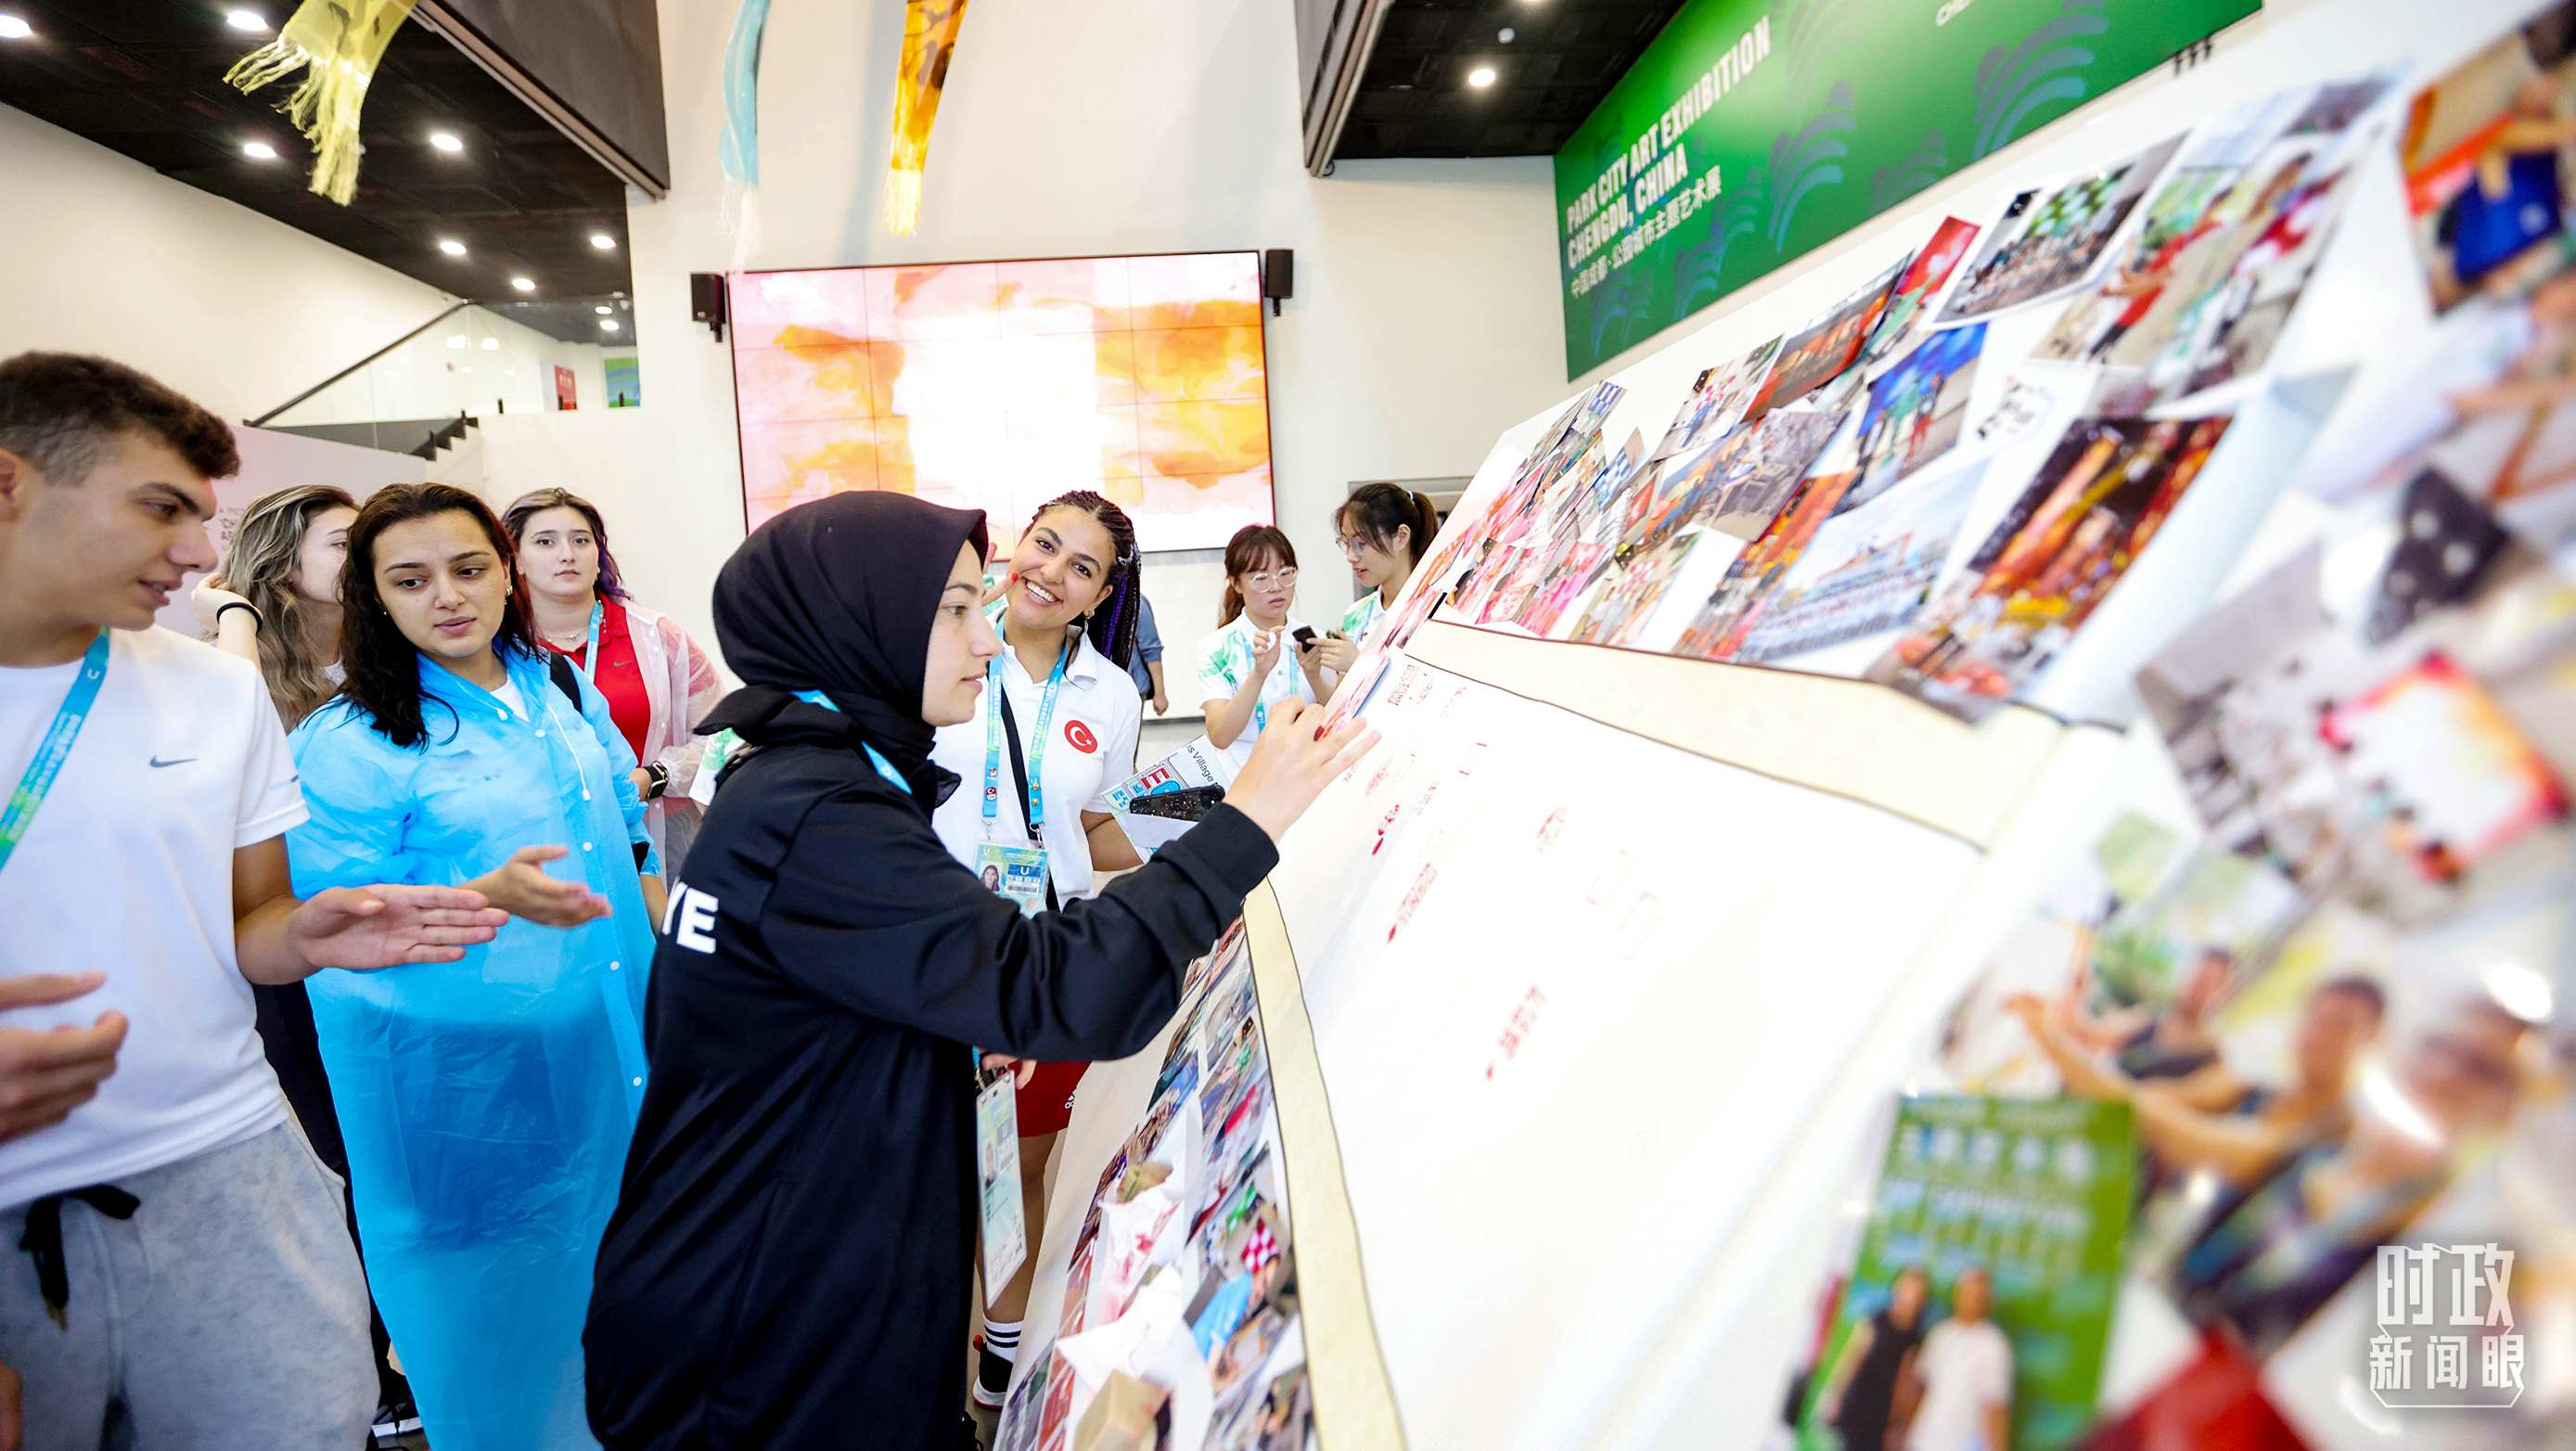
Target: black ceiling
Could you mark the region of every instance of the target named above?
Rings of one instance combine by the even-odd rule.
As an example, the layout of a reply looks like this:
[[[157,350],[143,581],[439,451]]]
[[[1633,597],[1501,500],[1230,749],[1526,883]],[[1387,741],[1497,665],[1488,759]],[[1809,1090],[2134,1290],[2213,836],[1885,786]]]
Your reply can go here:
[[[361,133],[365,148],[356,198],[345,208],[307,191],[311,148],[277,110],[302,72],[248,97],[223,82],[228,67],[264,39],[225,25],[227,10],[250,9],[274,24],[292,12],[293,0],[0,0],[34,29],[29,40],[0,40],[0,101],[112,149],[172,178],[230,200],[458,296],[495,302],[523,300],[511,279],[533,279],[539,299],[585,299],[630,290],[623,183],[447,41],[415,20],[397,31],[365,103]],[[601,339],[586,305],[563,312],[573,342]],[[255,138],[276,148],[278,160],[252,160],[240,148]],[[441,153],[427,139],[438,130],[462,140],[462,153]],[[469,254],[450,258],[436,248],[442,237],[464,242]],[[592,245],[593,232],[615,239],[613,251]]]
[[[1549,155],[1557,151],[1680,8],[1684,0],[1390,0],[1333,153],[1333,159]],[[1478,65],[1493,66],[1498,78],[1487,88],[1470,87],[1467,76]]]

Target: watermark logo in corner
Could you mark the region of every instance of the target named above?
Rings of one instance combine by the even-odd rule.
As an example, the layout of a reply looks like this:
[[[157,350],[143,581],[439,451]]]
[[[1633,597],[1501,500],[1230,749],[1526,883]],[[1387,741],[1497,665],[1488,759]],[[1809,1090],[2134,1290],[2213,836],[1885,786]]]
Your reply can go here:
[[[2369,1384],[2380,1404],[2391,1409],[2511,1408],[2523,1393],[2524,1340],[2515,1323],[2508,1295],[2515,1251],[2490,1243],[2451,1245],[2381,1245],[2376,1253],[2376,1328],[2369,1343]]]

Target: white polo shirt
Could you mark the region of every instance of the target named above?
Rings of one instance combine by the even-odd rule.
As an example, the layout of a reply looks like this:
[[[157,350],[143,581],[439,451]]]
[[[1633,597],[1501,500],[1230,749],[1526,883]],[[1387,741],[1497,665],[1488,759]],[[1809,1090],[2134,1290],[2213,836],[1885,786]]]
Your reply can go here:
[[[1105,794],[1134,775],[1142,702],[1129,676],[1106,660],[1086,637],[1079,637],[1077,652],[1067,664],[1041,765],[1049,869],[1060,901],[1092,894],[1095,872],[1080,816],[1084,811],[1109,812]],[[931,759],[962,778],[962,785],[934,812],[933,825],[952,856],[971,867],[986,833],[981,810],[987,747],[986,713],[1000,708],[989,688],[974,719],[938,730]],[[1023,762],[1036,755],[1033,740],[1046,680],[1032,677],[1013,650],[1003,650],[1001,677],[1020,736]],[[1004,746],[999,762],[1000,799],[992,839],[1008,845],[1026,844],[1025,789]]]
[[[232,899],[234,850],[279,836],[307,818],[295,770],[275,708],[254,665],[163,629],[113,632],[108,673],[58,778],[12,857],[0,869],[0,976],[103,970],[104,986],[66,1004],[9,1011],[8,1027],[86,1026],[110,1008],[131,1020],[115,1073],[62,1123],[0,1146],[0,1206],[121,1178],[232,1145],[285,1121],[288,1109],[256,1035],[252,994],[237,965]],[[76,663],[40,668],[0,668],[0,790],[15,789],[81,667]]]
[[[1196,649],[1196,671],[1200,701],[1230,699],[1249,675],[1254,664],[1253,637],[1257,629],[1247,612],[1201,639]],[[1278,659],[1259,689],[1255,718],[1248,721],[1225,752],[1239,768],[1249,761],[1258,733],[1259,711],[1276,711],[1283,702],[1296,698],[1313,699],[1313,692],[1300,664],[1293,633],[1304,624],[1292,615],[1282,624]]]

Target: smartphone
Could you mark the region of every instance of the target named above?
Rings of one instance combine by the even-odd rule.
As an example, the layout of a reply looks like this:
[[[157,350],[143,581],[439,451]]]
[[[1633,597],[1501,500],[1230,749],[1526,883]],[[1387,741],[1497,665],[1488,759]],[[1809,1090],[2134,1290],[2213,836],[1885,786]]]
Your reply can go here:
[[[1317,642],[1315,631],[1309,626],[1300,625],[1292,634],[1301,653],[1314,647]]]

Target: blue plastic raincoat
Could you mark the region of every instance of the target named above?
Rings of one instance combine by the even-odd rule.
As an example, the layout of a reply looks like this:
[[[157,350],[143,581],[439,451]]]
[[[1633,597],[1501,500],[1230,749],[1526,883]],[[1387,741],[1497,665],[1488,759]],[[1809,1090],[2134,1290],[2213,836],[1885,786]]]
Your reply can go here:
[[[514,717],[493,694],[422,658],[424,745],[398,749],[349,701],[334,701],[301,723],[290,739],[312,819],[287,837],[297,893],[372,883],[461,884],[495,869],[521,846],[563,845],[569,853],[546,870],[582,880],[613,903],[613,915],[567,931],[513,919],[458,963],[318,973],[308,981],[312,1008],[344,1134],[370,1283],[438,1451],[516,1451],[595,1446],[586,1426],[580,1339],[600,1235],[612,1210],[646,1071],[641,1026],[653,940],[631,843],[646,840],[632,756],[600,694],[584,680],[578,710],[534,658],[504,657],[527,715]]]

